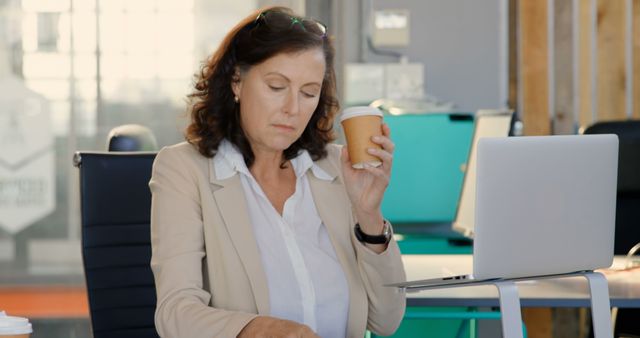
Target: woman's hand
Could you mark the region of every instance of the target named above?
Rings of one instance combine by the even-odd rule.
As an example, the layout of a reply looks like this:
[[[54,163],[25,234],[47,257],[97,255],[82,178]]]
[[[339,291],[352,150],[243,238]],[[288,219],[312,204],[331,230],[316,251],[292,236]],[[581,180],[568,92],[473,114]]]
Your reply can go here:
[[[382,123],[382,129],[383,135],[371,138],[373,142],[380,145],[383,149],[378,149],[370,148],[368,153],[377,157],[382,161],[382,165],[377,167],[365,166],[364,170],[360,169],[354,169],[350,160],[347,148],[343,147],[341,159],[342,161],[342,170],[348,195],[356,210],[356,216],[361,227],[364,232],[370,234],[381,234],[383,226],[383,220],[380,208],[385,191],[389,183],[393,157],[393,153],[395,146],[390,138],[390,128],[386,123]]]
[[[238,335],[237,338],[320,338],[308,326],[291,321],[265,316],[258,316],[249,322]]]

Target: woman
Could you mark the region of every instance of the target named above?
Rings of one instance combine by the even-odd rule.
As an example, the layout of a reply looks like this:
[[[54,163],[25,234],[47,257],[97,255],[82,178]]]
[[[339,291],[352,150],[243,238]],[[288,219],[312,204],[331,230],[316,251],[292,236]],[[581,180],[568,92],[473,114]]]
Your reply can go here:
[[[156,328],[163,337],[363,337],[366,328],[383,335],[394,333],[406,308],[404,295],[383,284],[405,280],[405,276],[398,248],[380,211],[380,206],[390,175],[393,147],[387,125],[383,126],[383,136],[372,140],[383,147],[370,153],[383,159],[381,168],[352,169],[346,150],[332,143],[332,122],[338,106],[335,96],[335,76],[333,68],[333,49],[322,23],[294,16],[287,8],[275,7],[254,14],[239,23],[227,36],[218,50],[203,68],[192,96],[191,123],[187,130],[186,142],[165,148],[157,155],[150,184],[152,195],[152,265],[157,291]]]

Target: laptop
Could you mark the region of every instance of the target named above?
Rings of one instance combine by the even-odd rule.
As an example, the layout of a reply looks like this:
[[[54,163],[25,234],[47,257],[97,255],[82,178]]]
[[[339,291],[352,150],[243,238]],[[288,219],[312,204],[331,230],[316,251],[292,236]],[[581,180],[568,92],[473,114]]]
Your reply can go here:
[[[617,135],[599,135],[484,138],[478,141],[476,176],[475,220],[472,274],[405,282],[387,285],[411,289],[422,287],[465,283],[498,279],[515,279],[536,276],[548,276],[610,267],[613,260],[613,244],[615,221],[618,145]]]

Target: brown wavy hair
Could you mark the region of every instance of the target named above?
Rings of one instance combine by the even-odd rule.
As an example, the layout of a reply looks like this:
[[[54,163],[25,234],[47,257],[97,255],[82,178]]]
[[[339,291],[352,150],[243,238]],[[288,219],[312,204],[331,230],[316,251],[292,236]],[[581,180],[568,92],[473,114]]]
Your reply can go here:
[[[189,113],[191,121],[186,130],[185,139],[195,146],[202,155],[212,158],[216,153],[219,145],[225,137],[240,150],[248,167],[252,165],[255,158],[248,140],[241,126],[239,104],[235,102],[231,84],[238,69],[242,72],[280,53],[292,53],[321,47],[324,54],[326,67],[318,104],[308,124],[299,139],[283,152],[284,162],[297,156],[302,149],[307,150],[314,161],[326,156],[326,145],[334,140],[333,119],[340,106],[336,97],[336,84],[334,66],[334,49],[328,36],[311,20],[295,16],[289,8],[281,7],[269,7],[255,12],[238,23],[226,36],[217,50],[203,65],[195,83],[195,91],[189,95],[190,101]],[[262,20],[268,12],[268,21]]]

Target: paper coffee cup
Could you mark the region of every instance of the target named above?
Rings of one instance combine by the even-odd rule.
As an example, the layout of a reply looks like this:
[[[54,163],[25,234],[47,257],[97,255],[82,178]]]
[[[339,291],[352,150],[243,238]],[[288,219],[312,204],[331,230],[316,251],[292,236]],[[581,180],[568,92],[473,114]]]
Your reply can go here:
[[[0,338],[29,338],[32,332],[32,326],[29,322],[27,318],[8,316],[6,316],[3,311],[0,315]]]
[[[377,157],[372,155],[367,152],[367,148],[375,148],[382,149],[379,145],[371,141],[372,136],[382,136],[382,112],[378,109],[374,107],[364,106],[346,108],[341,114],[340,119],[346,138],[348,151],[353,168],[362,169],[367,165],[376,167],[381,165],[382,161]]]

